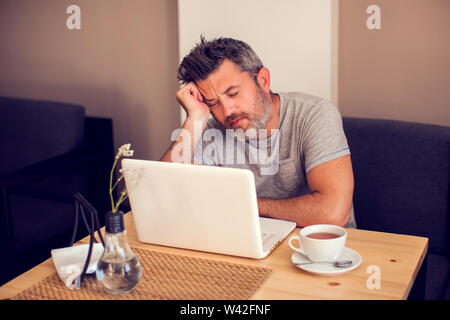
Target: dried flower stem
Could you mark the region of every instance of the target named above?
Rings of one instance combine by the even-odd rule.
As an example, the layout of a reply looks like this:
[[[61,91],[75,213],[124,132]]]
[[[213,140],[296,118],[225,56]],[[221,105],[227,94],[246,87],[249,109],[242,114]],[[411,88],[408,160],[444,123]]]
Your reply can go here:
[[[113,211],[114,212],[116,212],[117,211],[119,206],[122,202],[128,198],[128,196],[126,190],[124,190],[121,195],[118,201],[117,202],[116,206]]]
[[[128,198],[127,191],[126,189],[123,190],[116,204],[114,202],[113,190],[115,189],[118,184],[124,177],[122,172],[118,180],[113,184],[113,179],[115,168],[119,159],[122,157],[129,157],[133,156],[134,151],[130,149],[131,144],[124,144],[119,148],[114,160],[114,162],[110,173],[110,177],[109,192],[111,204],[112,212],[116,213],[121,203]]]
[[[113,191],[121,180],[124,178],[123,173],[114,184],[111,189],[111,191]]]

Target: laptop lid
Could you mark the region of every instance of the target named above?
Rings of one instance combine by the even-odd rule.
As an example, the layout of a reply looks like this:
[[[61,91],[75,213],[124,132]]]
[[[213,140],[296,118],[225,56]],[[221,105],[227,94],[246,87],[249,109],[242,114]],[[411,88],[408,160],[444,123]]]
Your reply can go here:
[[[153,161],[132,159],[122,159],[122,168],[139,241],[168,246],[247,257],[256,258],[261,258],[268,254],[263,252],[254,177],[251,170]]]

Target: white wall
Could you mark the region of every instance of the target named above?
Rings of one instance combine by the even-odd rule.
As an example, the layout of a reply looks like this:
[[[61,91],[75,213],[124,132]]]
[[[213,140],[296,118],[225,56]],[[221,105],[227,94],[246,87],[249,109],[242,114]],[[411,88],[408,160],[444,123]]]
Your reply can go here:
[[[263,63],[271,72],[272,91],[300,91],[323,97],[337,103],[337,42],[338,28],[337,17],[338,13],[337,0],[225,0],[178,0],[179,52],[180,61],[200,39],[200,34],[204,34],[207,40],[221,36],[235,38],[247,42],[259,56]]]

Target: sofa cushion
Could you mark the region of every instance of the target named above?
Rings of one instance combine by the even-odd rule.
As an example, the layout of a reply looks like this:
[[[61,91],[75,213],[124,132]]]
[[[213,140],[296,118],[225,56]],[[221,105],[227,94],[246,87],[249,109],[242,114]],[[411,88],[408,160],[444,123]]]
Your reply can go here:
[[[450,300],[450,276],[449,277],[447,280],[447,281],[444,294],[442,298],[442,299],[446,300]],[[450,270],[449,269],[449,274],[450,274]]]
[[[20,254],[35,250],[47,244],[48,240],[65,234],[66,239],[64,243],[54,244],[52,248],[46,248],[46,254],[49,254],[51,249],[67,246],[70,241],[71,231],[74,225],[75,211],[74,202],[60,202],[51,200],[15,195],[10,195],[11,212],[12,226],[14,231],[14,245],[16,253]]]
[[[354,207],[358,228],[364,229],[429,237],[429,252],[447,255],[448,246],[449,187],[450,163],[450,127],[405,122],[390,120],[343,118],[344,128],[350,147],[355,178]]]
[[[53,102],[0,97],[0,147],[9,155],[0,157],[0,175],[11,172],[48,159],[61,155],[82,145],[84,137],[84,107],[76,105]]]
[[[425,299],[430,300],[443,299],[445,296],[446,287],[450,275],[449,274],[450,262],[444,255],[428,254],[427,271],[426,278]]]

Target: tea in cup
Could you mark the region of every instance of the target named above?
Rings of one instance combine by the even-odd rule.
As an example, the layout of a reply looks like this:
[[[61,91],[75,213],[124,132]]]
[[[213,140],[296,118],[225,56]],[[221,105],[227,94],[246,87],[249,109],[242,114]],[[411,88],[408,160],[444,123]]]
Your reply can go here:
[[[304,255],[313,262],[333,262],[337,260],[341,254],[345,246],[347,231],[343,228],[335,225],[319,224],[302,228],[299,233],[299,236],[295,235],[290,238],[288,242],[290,247],[294,250]],[[292,241],[296,239],[300,242],[300,248],[293,245]]]

